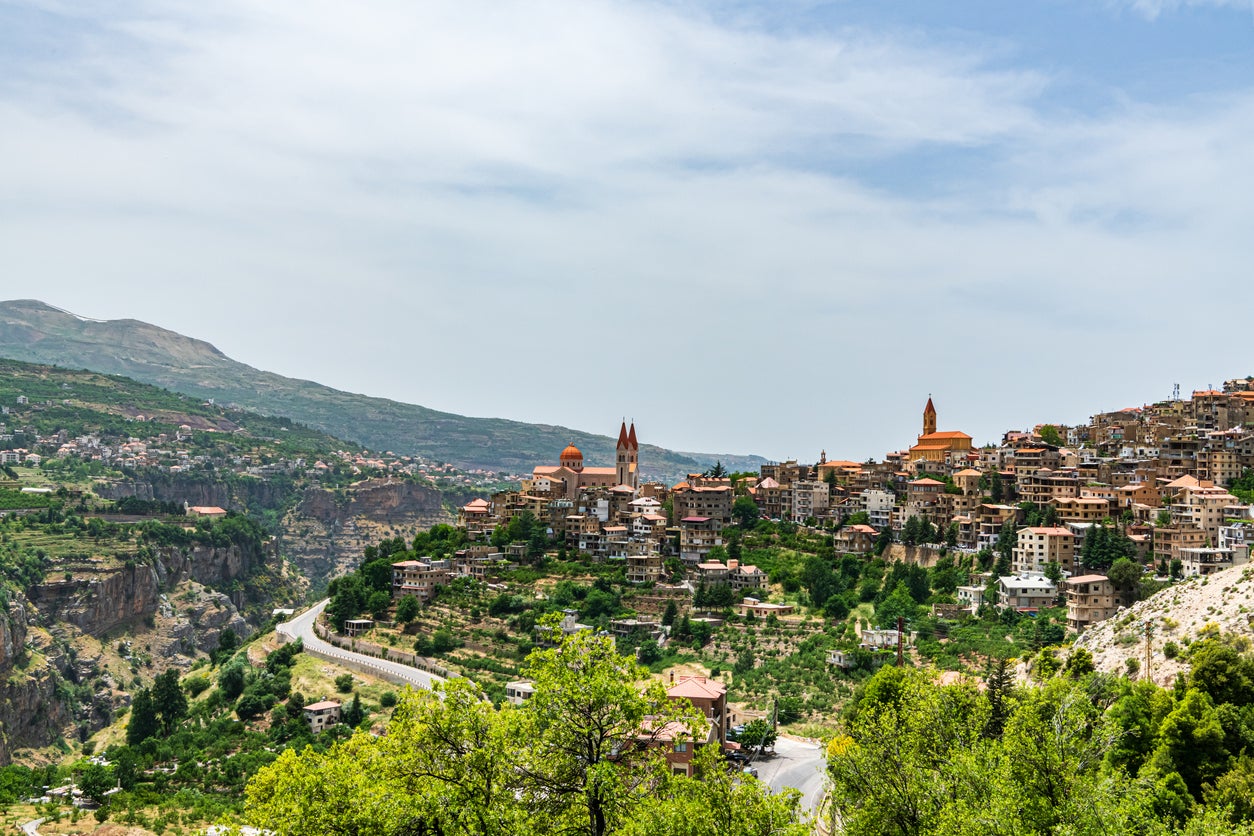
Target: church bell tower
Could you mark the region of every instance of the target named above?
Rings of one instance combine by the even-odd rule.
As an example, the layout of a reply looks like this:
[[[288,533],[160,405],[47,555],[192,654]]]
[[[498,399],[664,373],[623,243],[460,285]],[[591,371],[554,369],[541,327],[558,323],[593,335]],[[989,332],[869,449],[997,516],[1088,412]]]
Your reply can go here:
[[[934,434],[937,430],[937,413],[929,394],[929,397],[923,415],[923,436]]]
[[[616,479],[618,485],[627,485],[638,490],[638,444],[633,420],[629,430],[625,421],[621,425],[617,446],[616,465]]]

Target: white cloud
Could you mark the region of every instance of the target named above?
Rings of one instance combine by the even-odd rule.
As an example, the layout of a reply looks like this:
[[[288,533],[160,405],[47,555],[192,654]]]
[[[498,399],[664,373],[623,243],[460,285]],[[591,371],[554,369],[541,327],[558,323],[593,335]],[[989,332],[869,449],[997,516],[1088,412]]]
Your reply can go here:
[[[1171,294],[1187,286],[1240,297],[1248,256],[1252,97],[1189,101],[1169,110],[1142,105],[1065,121],[1044,119],[1035,105],[1048,76],[1006,65],[1004,53],[892,33],[779,34],[691,9],[646,3],[550,2],[373,3],[352,8],[320,2],[132,5],[126,14],[89,15],[79,6],[55,7],[56,26],[80,33],[75,51],[48,62],[35,57],[0,92],[0,191],[0,248],[10,296],[35,296],[91,316],[137,316],[205,338],[252,364],[453,410],[597,427],[627,410],[669,445],[813,456],[821,445],[859,458],[911,440],[919,392],[948,393],[945,422],[988,438],[1008,414],[973,408],[996,392],[1022,421],[1079,419],[1098,397],[1125,396],[1103,376],[1071,377],[1066,398],[1039,381],[1076,367],[1069,358],[1178,328]],[[1130,385],[1187,371],[1180,353],[1124,374]],[[808,405],[783,423],[769,390]],[[554,363],[568,369],[578,385],[553,387],[544,382]],[[959,178],[949,173],[946,153],[975,155]],[[1236,335],[1217,333],[1214,350],[1231,353]],[[600,383],[605,374],[629,381],[623,392]],[[911,176],[937,185],[916,191]]]
[[[1254,12],[1254,4],[1249,0],[1114,0],[1116,5],[1129,8],[1151,20],[1155,20],[1165,13],[1173,13],[1184,9],[1209,7],[1220,8],[1242,9]]]

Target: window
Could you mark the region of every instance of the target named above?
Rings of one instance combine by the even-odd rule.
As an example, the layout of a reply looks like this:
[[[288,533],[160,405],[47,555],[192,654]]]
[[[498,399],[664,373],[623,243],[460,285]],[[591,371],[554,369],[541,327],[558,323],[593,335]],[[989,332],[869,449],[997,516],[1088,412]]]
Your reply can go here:
[[[683,753],[687,751],[687,743],[676,743],[674,746],[674,751],[677,753]]]

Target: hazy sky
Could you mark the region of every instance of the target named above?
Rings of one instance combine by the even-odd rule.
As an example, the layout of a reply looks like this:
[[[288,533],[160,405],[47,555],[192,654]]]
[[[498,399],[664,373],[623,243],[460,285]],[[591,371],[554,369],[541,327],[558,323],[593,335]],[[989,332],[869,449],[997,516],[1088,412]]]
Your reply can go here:
[[[944,429],[966,429],[981,443],[1041,421],[1078,422],[1097,410],[1131,406],[1254,371],[1250,323],[1254,284],[1254,5],[1248,0],[888,0],[638,3],[585,0],[324,3],[320,0],[108,3],[0,0],[0,297],[40,299],[92,318],[138,318],[211,341],[234,358],[271,371],[462,413],[562,424],[613,434],[621,416],[635,417],[643,440],[681,449],[759,453],[773,458],[874,457],[912,442],[931,392]]]

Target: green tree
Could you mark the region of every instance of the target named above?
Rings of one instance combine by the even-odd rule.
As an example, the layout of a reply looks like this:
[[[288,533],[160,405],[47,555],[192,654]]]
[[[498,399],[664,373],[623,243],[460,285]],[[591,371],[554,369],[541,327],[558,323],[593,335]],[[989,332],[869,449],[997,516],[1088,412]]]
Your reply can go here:
[[[906,582],[902,580],[885,600],[875,608],[875,615],[876,623],[883,628],[896,628],[898,618],[902,618],[908,623],[917,617],[918,606],[915,600],[911,595]]]
[[[87,796],[98,803],[102,803],[106,798],[105,793],[117,786],[114,772],[112,767],[92,763],[85,766],[78,780],[78,787]]]
[[[1144,574],[1144,569],[1140,564],[1126,557],[1120,557],[1112,562],[1107,572],[1107,577],[1118,590],[1129,604],[1136,601],[1139,597],[1140,582]]]
[[[1013,674],[1005,658],[998,658],[993,661],[986,679],[986,695],[989,705],[989,712],[984,731],[986,736],[993,738],[1000,738],[1011,711],[1011,700],[1014,685]]]
[[[1191,670],[1189,676],[1189,687],[1205,693],[1214,704],[1229,703],[1238,706],[1244,706],[1254,701],[1254,660],[1241,655],[1231,646],[1219,640],[1211,638],[1195,643],[1190,650]]]
[[[187,699],[179,683],[179,673],[177,669],[171,668],[156,677],[152,690],[152,704],[153,710],[158,719],[161,732],[166,735],[172,734],[177,728],[179,721],[186,717],[188,706]]]
[[[777,731],[765,719],[755,719],[746,724],[743,731],[738,738],[738,742],[745,746],[754,748],[758,747],[769,748],[774,746],[778,737]]]
[[[247,785],[247,808],[249,820],[254,824],[289,836],[383,836],[406,833],[433,834],[415,786],[416,782],[406,782],[393,775],[389,754],[381,743],[365,733],[358,733],[349,740],[335,745],[325,754],[308,747],[302,751],[287,749],[270,765],[259,770]]]
[[[747,496],[740,496],[735,499],[732,506],[732,517],[741,528],[747,530],[753,527],[760,518],[760,510],[752,498]]]
[[[217,651],[213,654],[215,665],[223,660],[230,658],[239,644],[239,638],[233,630],[225,629],[219,634]]]
[[[354,676],[350,673],[344,673],[336,676],[334,681],[337,691],[341,693],[349,693],[353,691],[354,681]]]
[[[914,546],[920,542],[921,524],[920,519],[915,516],[910,516],[903,525],[901,539],[902,543],[908,546]]]
[[[660,623],[664,626],[672,626],[678,614],[677,606],[675,600],[668,600],[667,604]]]
[[[1039,433],[1043,442],[1051,446],[1056,447],[1063,446],[1064,442],[1057,428],[1051,424],[1046,424],[1040,427]]]
[[[543,812],[561,831],[600,836],[617,828],[649,795],[647,783],[632,771],[631,764],[649,756],[648,739],[683,728],[690,740],[697,723],[694,708],[669,701],[660,683],[650,679],[647,670],[619,654],[610,638],[581,633],[566,638],[558,648],[533,652],[524,673],[534,682],[535,693],[521,708],[521,739],[528,741],[521,770],[527,777],[521,796],[530,808]]]
[[[342,722],[350,728],[355,728],[360,725],[365,716],[365,712],[361,705],[360,699],[360,695],[355,693],[351,702],[343,708],[341,715]]]
[[[990,498],[993,503],[997,504],[1003,502],[1005,498],[1005,493],[1003,480],[1000,472],[993,470],[990,475],[989,484],[990,482]]]
[[[415,620],[418,616],[420,612],[420,604],[417,598],[412,595],[405,595],[400,598],[396,606],[396,617],[397,621],[403,624],[407,624]]]
[[[382,591],[376,590],[369,593],[366,609],[368,609],[375,620],[382,620],[386,619],[391,603],[391,597],[389,593]]]
[[[137,693],[133,700],[127,727],[127,743],[132,746],[136,746],[159,732],[160,726],[150,690],[145,687]]]
[[[799,792],[789,789],[776,795],[760,782],[735,775],[726,769],[715,747],[707,746],[698,750],[693,761],[696,778],[662,772],[656,779],[650,802],[637,807],[617,833],[621,836],[777,836],[809,836],[811,830],[802,820],[799,811]]]
[[[1160,775],[1178,772],[1194,797],[1199,797],[1203,784],[1212,781],[1224,771],[1228,754],[1224,742],[1224,732],[1217,713],[1209,697],[1201,691],[1189,689],[1173,711],[1163,720],[1158,737],[1159,743],[1150,761],[1150,766]]]
[[[230,661],[220,669],[218,677],[218,686],[226,700],[234,700],[243,692],[247,679],[247,671],[243,661],[237,658]]]

